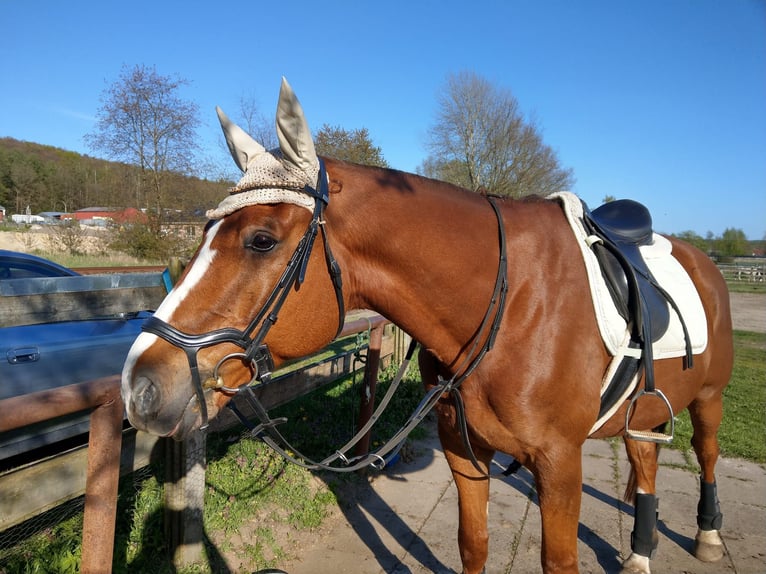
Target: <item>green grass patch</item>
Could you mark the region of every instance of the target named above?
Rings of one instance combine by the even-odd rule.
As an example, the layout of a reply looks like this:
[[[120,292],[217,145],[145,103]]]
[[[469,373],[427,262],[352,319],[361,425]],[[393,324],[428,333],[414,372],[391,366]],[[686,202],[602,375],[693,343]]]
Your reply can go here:
[[[204,562],[179,569],[173,565],[164,528],[163,466],[160,462],[121,480],[118,504],[113,570],[115,574],[150,572],[154,574],[207,574],[232,571],[224,561],[223,552],[233,557],[248,572],[276,566],[290,555],[289,541],[298,531],[309,532],[320,527],[331,507],[338,503],[332,489],[340,481],[356,481],[358,477],[319,476],[285,461],[261,442],[250,438],[240,426],[208,437],[204,508]],[[362,377],[361,372],[321,388],[271,413],[273,417],[286,416],[290,420],[279,429],[307,456],[320,459],[333,452],[353,436],[357,422]],[[80,570],[82,513],[79,512],[9,548],[0,548],[0,574],[74,574]],[[377,445],[394,433],[409,416],[423,395],[418,372],[409,373],[371,438]],[[393,370],[383,370],[376,397],[381,398],[394,374]],[[425,431],[416,428],[415,436],[423,436]],[[341,343],[337,350],[346,350],[347,343]]]
[[[108,255],[95,255],[79,254],[75,255],[62,252],[53,252],[36,250],[36,254],[66,267],[70,268],[93,267],[123,267],[150,265],[167,265],[168,261],[149,260],[141,259],[124,254],[113,252]]]
[[[357,476],[321,477],[286,462],[261,443],[241,434],[241,428],[208,437],[204,522],[206,561],[177,571],[170,560],[163,524],[163,469],[159,464],[121,481],[114,563],[114,573],[149,572],[156,574],[206,574],[230,570],[223,561],[223,552],[232,554],[250,571],[276,566],[291,553],[285,542],[294,532],[318,529],[331,506],[337,503],[333,490],[339,481],[359,481]],[[722,455],[766,463],[766,334],[735,331],[735,362],[732,380],[724,395],[724,418],[719,434]],[[361,397],[361,373],[321,388],[274,411],[271,417],[284,416],[290,421],[279,429],[304,455],[320,460],[348,441],[355,431]],[[79,571],[82,513],[61,521],[11,548],[0,548],[0,574],[67,574]],[[400,428],[424,394],[417,371],[412,369],[371,437],[374,449]],[[678,415],[674,447],[689,453],[691,426],[687,412]],[[382,371],[376,395],[380,400],[394,375],[393,369]],[[420,426],[413,433],[413,438],[423,437],[426,431]]]
[[[724,416],[718,435],[722,456],[737,457],[760,463],[766,463],[766,334],[738,331],[734,331],[735,359],[731,381],[724,393]],[[693,430],[688,412],[684,410],[676,419],[675,438],[672,447],[681,450],[688,450]]]
[[[753,283],[745,282],[727,281],[727,287],[730,292],[745,293],[753,293],[762,294],[766,293],[766,283]]]

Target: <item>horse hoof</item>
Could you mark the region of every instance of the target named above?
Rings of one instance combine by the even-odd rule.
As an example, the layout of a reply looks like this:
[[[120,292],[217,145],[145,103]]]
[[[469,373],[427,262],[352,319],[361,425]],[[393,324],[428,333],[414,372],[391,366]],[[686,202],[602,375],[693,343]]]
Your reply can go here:
[[[633,553],[623,562],[620,574],[650,574],[649,558],[644,556]]]
[[[694,547],[694,554],[697,559],[704,562],[715,562],[721,560],[724,555],[724,546],[718,530],[705,531],[703,530],[698,530],[695,540]]]

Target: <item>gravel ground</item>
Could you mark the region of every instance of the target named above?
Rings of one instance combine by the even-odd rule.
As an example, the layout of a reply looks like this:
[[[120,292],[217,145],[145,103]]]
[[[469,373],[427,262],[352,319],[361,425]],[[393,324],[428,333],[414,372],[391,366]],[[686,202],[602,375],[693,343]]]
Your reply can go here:
[[[766,332],[766,294],[752,293],[730,293],[733,325],[734,329],[762,333]]]

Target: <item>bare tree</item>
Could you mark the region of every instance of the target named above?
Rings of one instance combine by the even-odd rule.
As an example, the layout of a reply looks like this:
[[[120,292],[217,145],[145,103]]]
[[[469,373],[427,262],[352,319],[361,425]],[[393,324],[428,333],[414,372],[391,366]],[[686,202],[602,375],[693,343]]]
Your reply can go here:
[[[255,97],[251,96],[241,96],[239,103],[239,110],[242,120],[241,125],[246,132],[267,149],[272,149],[277,148],[279,144],[274,127],[275,123],[273,118],[270,120],[262,113]],[[224,142],[227,156],[230,153]]]
[[[473,72],[463,72],[448,77],[444,91],[438,102],[438,110],[435,122],[429,131],[427,145],[430,155],[418,169],[425,175],[449,181],[475,191],[482,190],[492,193],[516,197],[531,194],[545,194],[569,188],[574,182],[572,170],[561,168],[555,152],[543,142],[540,131],[533,121],[525,119],[514,96],[508,91],[497,88]]]
[[[109,158],[139,166],[142,176],[139,184],[142,188],[148,184],[149,190],[139,189],[136,195],[140,198],[138,207],[150,207],[152,202],[148,193],[153,194],[155,208],[160,215],[164,207],[164,186],[166,177],[170,171],[187,175],[193,173],[194,160],[198,147],[196,143],[196,132],[199,122],[197,105],[182,98],[179,92],[188,82],[182,79],[159,75],[155,69],[140,65],[130,68],[124,66],[117,81],[107,88],[102,95],[102,104],[98,111],[95,131],[84,138],[91,149],[103,151]]]

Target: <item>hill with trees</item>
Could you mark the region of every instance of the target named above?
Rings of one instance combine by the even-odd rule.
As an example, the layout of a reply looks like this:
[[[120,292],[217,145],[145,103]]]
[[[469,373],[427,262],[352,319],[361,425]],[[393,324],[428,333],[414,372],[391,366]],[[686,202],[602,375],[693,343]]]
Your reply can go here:
[[[140,209],[147,207],[146,193],[140,168],[134,165],[100,159],[50,146],[7,138],[0,138],[0,203],[9,213],[23,213],[29,205],[31,214],[49,211],[69,213],[83,208],[98,206],[116,208],[136,207]],[[218,203],[232,183],[228,181],[212,181],[170,172],[167,179],[167,208],[181,218],[204,218],[204,211]]]

